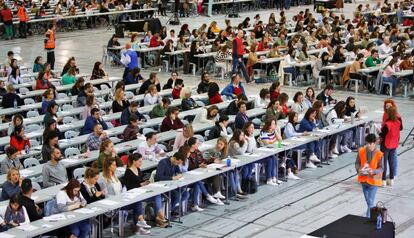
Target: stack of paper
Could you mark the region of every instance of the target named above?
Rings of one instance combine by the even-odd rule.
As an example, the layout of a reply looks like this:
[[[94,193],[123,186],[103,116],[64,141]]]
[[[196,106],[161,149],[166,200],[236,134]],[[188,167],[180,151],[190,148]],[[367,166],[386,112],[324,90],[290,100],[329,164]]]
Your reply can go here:
[[[28,224],[24,225],[15,227],[24,231],[30,231],[28,232],[33,231],[39,228],[35,226],[30,224]]]
[[[207,164],[207,168],[211,169],[215,169],[224,167],[226,165],[222,164],[219,164],[213,163],[208,165]]]
[[[86,208],[79,208],[81,209],[74,210],[74,212],[84,214],[91,214],[95,212],[94,210]]]
[[[203,173],[199,171],[197,171],[191,170],[193,171],[189,171],[185,174],[197,175],[201,175]]]
[[[20,170],[20,176],[23,177],[27,177],[35,172],[31,171],[33,170],[24,169],[22,170]]]

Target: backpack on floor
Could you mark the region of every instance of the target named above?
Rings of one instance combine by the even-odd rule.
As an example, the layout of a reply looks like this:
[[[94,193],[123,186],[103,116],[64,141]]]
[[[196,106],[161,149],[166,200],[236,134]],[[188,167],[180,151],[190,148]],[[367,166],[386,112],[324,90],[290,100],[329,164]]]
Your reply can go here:
[[[257,184],[254,178],[252,178],[248,179],[242,180],[241,187],[243,191],[249,194],[252,194],[257,192]]]

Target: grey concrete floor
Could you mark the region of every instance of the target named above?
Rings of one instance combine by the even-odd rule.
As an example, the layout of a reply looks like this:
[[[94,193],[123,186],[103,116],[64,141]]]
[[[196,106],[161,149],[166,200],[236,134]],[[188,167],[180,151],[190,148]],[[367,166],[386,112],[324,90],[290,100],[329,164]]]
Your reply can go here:
[[[238,202],[233,201],[228,205],[222,207],[210,205],[203,212],[186,214],[181,225],[173,223],[173,227],[169,229],[151,229],[153,237],[267,237],[298,237],[317,229],[347,214],[363,215],[365,211],[365,204],[361,189],[356,180],[354,166],[355,152],[338,158],[329,166],[314,170],[305,170],[300,173],[301,181],[290,181],[278,187],[261,186],[256,194],[250,195],[248,201]],[[414,184],[411,180],[414,176],[414,168],[413,151],[409,151],[398,156],[399,164],[398,178],[393,188],[382,188],[378,190],[377,200],[384,201],[397,226],[397,237],[406,238],[413,238],[414,228]],[[57,34],[56,69],[61,70],[68,57],[75,56],[82,73],[87,73],[91,72],[94,62],[102,58],[102,46],[106,44],[113,32],[106,29],[96,30],[86,30]],[[31,65],[37,55],[47,56],[43,50],[42,36],[35,36],[24,40],[0,41],[0,55],[2,59],[7,51],[13,47],[20,46],[22,50],[22,56],[25,62]],[[386,96],[359,94],[343,91],[335,92],[335,98],[345,100],[347,96],[352,95],[356,97],[358,106],[367,106],[372,114],[382,110],[382,103]],[[405,138],[410,129],[414,126],[414,117],[413,102],[397,96],[396,100],[403,119],[404,127],[401,138]],[[201,16],[194,18],[181,19],[181,23],[189,23],[191,29],[214,20],[218,21],[219,25],[223,27],[225,16],[220,15],[210,18]],[[269,13],[274,12],[278,15],[279,11],[264,10],[260,11],[241,13],[241,18],[231,20],[236,24],[248,16],[252,19],[257,12],[266,23]],[[257,95],[260,89],[269,85],[246,85],[248,95]],[[183,76],[186,85],[191,86],[197,85],[199,81],[199,76]],[[111,76],[122,76],[122,69],[106,65],[105,68]],[[290,88],[286,86],[281,89],[292,97],[296,91],[305,89],[297,87]],[[349,18],[357,4],[345,5],[344,14]],[[290,17],[301,9],[313,7],[311,6],[292,8],[286,13]],[[170,76],[166,73],[159,73],[159,78],[163,84]],[[399,148],[400,153],[413,144],[412,139],[409,144],[403,148]],[[152,70],[144,70],[143,75],[147,77]],[[228,82],[218,81],[222,88]],[[160,19],[164,24],[168,19],[164,17]]]

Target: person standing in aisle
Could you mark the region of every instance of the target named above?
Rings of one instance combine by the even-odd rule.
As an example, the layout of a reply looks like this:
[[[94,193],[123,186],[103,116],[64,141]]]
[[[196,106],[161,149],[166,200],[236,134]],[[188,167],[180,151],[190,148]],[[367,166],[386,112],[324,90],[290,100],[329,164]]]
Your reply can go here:
[[[20,3],[18,9],[17,14],[16,14],[19,19],[19,32],[20,38],[26,38],[27,36],[27,23],[29,20],[29,16],[25,8],[23,3]]]
[[[244,31],[240,29],[240,31],[239,29],[237,35],[233,40],[232,60],[232,73],[233,75],[237,73],[237,66],[241,72],[241,73],[246,80],[247,83],[250,83],[249,77],[247,72],[246,67],[243,61],[243,56],[245,52],[245,47],[243,44]]]
[[[383,161],[383,153],[377,149],[377,138],[374,134],[370,134],[365,137],[366,145],[359,149],[355,163],[355,168],[358,175],[357,179],[360,184],[361,182],[363,192],[367,206],[366,216],[370,219],[370,209],[375,206],[375,198],[378,187],[382,185]]]
[[[45,34],[44,45],[44,49],[46,50],[47,54],[47,63],[50,64],[52,70],[54,70],[55,58],[55,52],[54,54],[55,48],[55,39],[56,41],[55,35],[56,27],[54,24],[50,24],[48,27],[48,29]]]

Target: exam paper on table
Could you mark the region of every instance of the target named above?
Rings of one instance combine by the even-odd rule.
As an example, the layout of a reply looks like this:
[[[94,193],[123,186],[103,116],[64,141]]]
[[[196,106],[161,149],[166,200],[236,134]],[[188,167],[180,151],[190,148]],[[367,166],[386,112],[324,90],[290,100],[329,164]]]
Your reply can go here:
[[[169,187],[165,184],[157,183],[151,183],[145,187],[152,187],[163,188],[167,188]]]
[[[35,226],[30,224],[25,224],[27,225],[19,226],[15,227],[17,228],[24,231],[33,231],[38,229],[39,228]]]
[[[301,137],[293,137],[290,139],[297,141],[305,141],[308,139]]]
[[[22,170],[20,170],[20,176],[22,177],[26,177],[35,172],[31,171],[33,170],[24,169]]]
[[[2,232],[1,235],[2,238],[14,238],[15,236],[16,235],[9,234]]]
[[[71,163],[75,163],[78,162],[78,159],[70,158],[66,158],[62,160],[61,161],[61,162],[71,164]]]
[[[224,167],[226,165],[222,164],[219,164],[213,163],[208,165],[207,164],[207,168],[211,169],[215,169]]]
[[[191,170],[193,171],[188,171],[187,174],[196,175],[200,175],[203,173],[199,171],[197,171]]]
[[[127,192],[127,196],[133,196],[135,197],[139,195],[143,194],[147,192],[147,190],[142,188],[136,188],[134,189],[128,190]]]
[[[95,212],[94,210],[86,208],[83,208],[79,209],[73,211],[76,213],[87,214],[91,214]]]
[[[244,156],[251,157],[259,157],[262,155],[259,153],[247,153],[245,154],[244,155]]]
[[[261,147],[257,149],[260,151],[270,152],[274,152],[274,149],[272,148]]]
[[[66,218],[64,214],[55,214],[47,217],[43,217],[44,220],[49,221],[54,221],[65,220]]]
[[[103,199],[105,200],[101,200],[96,203],[102,203],[100,204],[111,206],[116,205],[119,203],[111,200]]]

